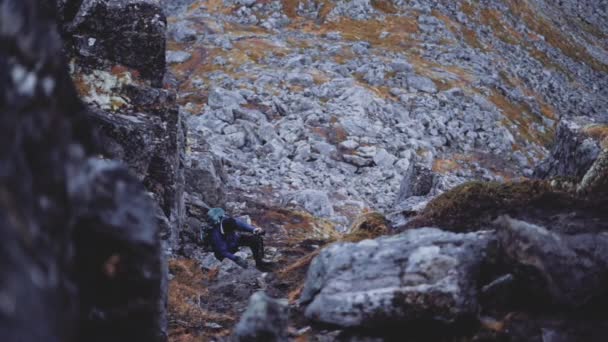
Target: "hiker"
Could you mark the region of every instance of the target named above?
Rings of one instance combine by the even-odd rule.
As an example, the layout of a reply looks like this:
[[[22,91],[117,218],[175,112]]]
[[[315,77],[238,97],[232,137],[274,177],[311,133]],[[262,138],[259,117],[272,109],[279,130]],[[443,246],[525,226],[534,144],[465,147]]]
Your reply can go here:
[[[269,266],[269,262],[264,260],[264,252],[263,241],[261,235],[265,234],[264,230],[260,228],[255,228],[241,220],[230,217],[226,215],[223,209],[219,208],[213,208],[208,211],[207,215],[213,226],[211,232],[210,241],[216,258],[221,261],[225,258],[227,258],[233,261],[242,268],[248,268],[247,261],[239,257],[234,255],[242,245],[250,248],[258,269],[264,270]]]

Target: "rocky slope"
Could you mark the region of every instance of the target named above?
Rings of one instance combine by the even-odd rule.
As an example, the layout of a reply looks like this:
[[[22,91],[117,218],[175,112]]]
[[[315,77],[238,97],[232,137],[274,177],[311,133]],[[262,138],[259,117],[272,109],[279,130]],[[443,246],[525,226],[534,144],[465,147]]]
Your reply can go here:
[[[197,162],[199,151],[208,151],[223,162],[225,178],[216,177],[214,181],[261,201],[283,206],[291,204],[334,222],[339,229],[347,227],[360,210],[367,208],[389,212],[413,211],[427,199],[469,179],[501,180],[532,176],[535,165],[546,156],[559,119],[584,116],[592,124],[605,122],[608,105],[606,98],[606,27],[601,6],[591,15],[586,12],[594,3],[573,11],[571,4],[556,5],[540,1],[448,2],[403,1],[244,1],[196,1],[169,16],[168,62],[180,82],[180,102],[188,117],[190,163]],[[410,187],[410,178],[419,172],[428,184]],[[195,168],[210,164],[205,159]],[[218,202],[211,194],[208,203]]]
[[[523,319],[510,317],[512,335],[504,334],[505,321],[479,316],[479,308],[502,311],[479,287],[500,288],[512,272],[479,274],[472,265],[488,264],[487,255],[505,255],[493,231],[495,218],[504,213],[540,226],[555,225],[560,235],[603,231],[602,213],[594,210],[594,202],[580,197],[574,189],[600,154],[608,120],[608,15],[602,1],[560,2],[536,0],[464,1],[314,0],[300,1],[183,0],[165,2],[168,26],[167,63],[179,88],[177,100],[189,131],[185,160],[187,220],[181,246],[182,254],[199,262],[174,261],[174,272],[198,274],[196,264],[203,266],[204,287],[182,281],[194,295],[205,314],[197,320],[174,324],[173,340],[208,339],[229,335],[249,296],[259,288],[276,297],[298,298],[307,265],[325,242],[354,239],[334,232],[347,232],[362,212],[381,211],[395,228],[430,227],[456,231],[458,235],[432,230],[412,231],[403,236],[327,250],[313,264],[322,271],[311,271],[299,306],[292,303],[288,325],[291,338],[353,338],[351,328],[375,330],[387,315],[428,328],[439,317],[448,336],[472,336],[478,324],[485,327],[477,338],[516,339],[543,330],[543,336],[567,336],[554,318],[553,328],[531,323],[531,330],[519,329]],[[205,204],[223,206],[269,229],[268,243],[281,270],[269,275],[251,270],[239,272],[227,263],[218,263],[195,244]],[[350,264],[338,256],[351,254],[363,258],[361,272],[331,273],[332,268],[349,270]],[[467,245],[469,238],[481,254],[441,248],[445,244]],[[421,304],[412,310],[389,304],[396,293],[400,302]],[[340,285],[361,283],[363,287],[342,293]],[[306,327],[318,321],[334,327],[323,333],[324,326]],[[388,266],[379,268],[374,253],[380,254]],[[395,259],[380,250],[390,249],[395,239]],[[435,234],[433,239],[421,243],[425,231]],[[501,263],[491,266],[501,270],[513,267]],[[283,337],[268,326],[260,330]],[[363,284],[379,276],[379,283]],[[369,318],[367,309],[380,318]],[[517,244],[518,237],[503,244]],[[479,241],[493,241],[488,247]]]
[[[606,214],[600,209],[608,203],[608,13],[602,1],[499,0],[495,1],[309,0],[258,1],[250,0],[57,0],[60,32],[74,88],[61,60],[52,9],[45,3],[0,1],[0,35],[10,48],[0,54],[7,90],[0,101],[5,153],[1,202],[7,256],[6,279],[30,279],[4,285],[10,296],[0,296],[0,313],[12,323],[2,326],[3,336],[14,336],[29,312],[51,310],[60,296],[67,315],[31,331],[31,339],[88,340],[164,340],[164,255],[169,255],[169,339],[173,341],[224,340],[382,340],[391,334],[420,340],[601,341],[608,329],[605,318],[607,259]],[[221,206],[267,230],[268,255],[276,264],[272,273],[241,269],[228,261],[218,262],[199,241],[207,206]],[[19,312],[8,298],[23,298],[20,288],[36,295]],[[94,159],[92,155],[123,160],[148,193],[116,163]],[[37,276],[36,265],[48,270],[45,280]]]

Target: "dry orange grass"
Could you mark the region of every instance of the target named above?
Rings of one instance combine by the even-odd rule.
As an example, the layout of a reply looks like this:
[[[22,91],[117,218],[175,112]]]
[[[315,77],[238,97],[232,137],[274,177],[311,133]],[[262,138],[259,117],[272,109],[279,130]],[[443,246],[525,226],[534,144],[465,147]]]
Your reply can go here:
[[[504,95],[495,92],[488,98],[493,104],[501,110],[507,121],[516,125],[517,125],[519,135],[527,141],[534,142],[544,146],[548,145],[551,141],[554,131],[553,127],[547,127],[544,133],[539,132],[532,127],[532,123],[541,123],[540,119],[534,116],[533,116],[531,108],[525,103],[516,103],[506,98]]]
[[[608,148],[608,125],[604,124],[605,125],[601,125],[597,124],[599,125],[593,125],[589,126],[584,129],[587,134],[597,140],[600,141],[603,148]]]
[[[363,21],[347,18],[343,18],[334,22],[328,22],[321,25],[305,25],[302,29],[307,32],[315,34],[323,34],[335,31],[340,32],[343,38],[350,41],[366,41],[375,46],[393,50],[397,50],[401,51],[414,46],[416,42],[414,35],[419,32],[417,21],[416,17],[401,17],[393,16],[382,20],[367,20]],[[380,38],[381,32],[389,32],[388,37]]]
[[[547,42],[554,47],[560,50],[567,56],[577,61],[584,62],[597,72],[608,73],[608,65],[601,62],[589,54],[585,48],[576,42],[570,37],[566,35],[551,21],[543,17],[535,7],[527,0],[508,0],[507,2],[512,13],[523,20],[529,28],[544,37]]]
[[[327,241],[330,244],[336,242],[358,242],[367,239],[371,239],[390,234],[391,228],[384,215],[375,212],[361,214],[352,224],[347,233]],[[278,277],[290,285],[288,296],[290,302],[295,302],[301,293],[308,268],[313,260],[322,251],[322,247],[305,255],[282,269],[277,273]]]
[[[209,312],[203,309],[200,305],[201,298],[208,295],[208,290],[203,287],[203,281],[214,279],[217,276],[218,270],[213,270],[204,274],[196,260],[186,259],[174,259],[169,261],[169,269],[174,278],[169,282],[168,297],[168,304],[170,332],[169,333],[171,341],[200,341],[197,331],[201,329],[206,322],[210,321],[224,323],[230,323],[234,322],[234,318],[230,316],[219,313]]]

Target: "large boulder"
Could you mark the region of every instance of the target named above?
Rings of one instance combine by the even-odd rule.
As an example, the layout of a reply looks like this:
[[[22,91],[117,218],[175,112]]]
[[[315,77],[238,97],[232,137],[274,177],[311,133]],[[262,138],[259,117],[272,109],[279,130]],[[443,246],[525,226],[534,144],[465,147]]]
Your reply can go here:
[[[502,250],[512,269],[515,274],[517,281],[525,287],[528,297],[538,299],[567,308],[579,308],[591,303],[594,299],[605,298],[608,293],[608,234],[604,232],[598,233],[585,233],[566,235],[550,231],[543,227],[512,219],[503,216],[500,220],[500,228],[498,232],[498,239]]]
[[[291,202],[301,206],[307,211],[316,216],[323,217],[330,217],[334,215],[334,210],[330,200],[326,192],[317,190],[307,189],[295,193],[291,195]]]
[[[434,186],[435,176],[431,169],[420,163],[412,162],[406,171],[404,176],[401,182],[399,192],[397,196],[397,203],[400,203],[413,196],[425,196],[429,194]]]
[[[589,120],[584,118],[579,119],[563,120],[559,124],[554,141],[555,141],[548,158],[543,161],[534,171],[534,175],[541,178],[562,177],[571,177],[579,179],[583,176],[598,156],[601,149],[601,141],[596,137],[589,133]]]
[[[247,341],[251,342],[258,341],[287,341],[288,306],[286,300],[279,300],[268,297],[264,292],[256,292],[250,298],[248,306],[235,328],[234,333],[236,341]]]
[[[600,154],[593,164],[589,169],[582,179],[577,188],[577,192],[582,195],[595,199],[599,206],[608,199],[608,148],[605,148]]]
[[[63,28],[65,37],[70,41],[71,53],[83,61],[95,66],[109,61],[131,67],[139,71],[143,77],[152,81],[157,85],[161,85],[165,67],[165,44],[166,19],[159,1],[152,0],[85,0],[81,1],[73,0],[64,0],[59,3],[63,15],[61,19],[65,20]]]
[[[300,300],[306,306],[305,315],[310,319],[343,327],[359,327],[372,328],[418,321],[452,322],[476,314],[478,309],[476,280],[485,253],[493,238],[491,233],[481,232],[458,234],[447,232],[434,228],[423,228],[408,231],[399,235],[354,243],[337,244],[323,250],[311,265]]]
[[[186,187],[187,194],[198,196],[208,205],[214,207],[220,207],[224,206],[225,195],[224,184],[225,177],[221,160],[207,152],[190,152],[185,171]],[[203,216],[198,216],[201,220],[205,218],[204,214]]]
[[[159,88],[165,75],[165,27],[164,16],[157,0],[115,0],[109,1],[87,0],[63,0],[58,3],[66,50],[76,57],[70,69],[80,95],[89,108],[89,118],[101,142],[101,153],[104,157],[123,160],[154,196],[158,209],[158,221],[162,228],[162,238],[168,241],[169,247],[177,248],[179,231],[185,219],[184,200],[184,179],[183,162],[185,150],[185,129],[176,102],[175,90]]]
[[[45,2],[30,0],[5,0],[0,7],[0,40],[10,49],[0,49],[0,81],[3,91],[0,95],[0,240],[1,265],[0,270],[0,334],[5,341],[162,341],[166,339],[164,288],[166,284],[164,263],[152,202],[142,186],[124,167],[114,162],[93,159],[99,152],[82,103],[68,74],[55,19],[55,10]]]

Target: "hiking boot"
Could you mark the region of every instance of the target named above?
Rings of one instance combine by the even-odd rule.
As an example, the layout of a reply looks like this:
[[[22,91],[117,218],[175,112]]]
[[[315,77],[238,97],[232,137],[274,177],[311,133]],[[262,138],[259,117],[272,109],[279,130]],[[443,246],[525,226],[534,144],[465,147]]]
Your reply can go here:
[[[261,271],[264,272],[268,272],[272,270],[273,263],[264,259],[262,259],[256,261],[256,268]]]

